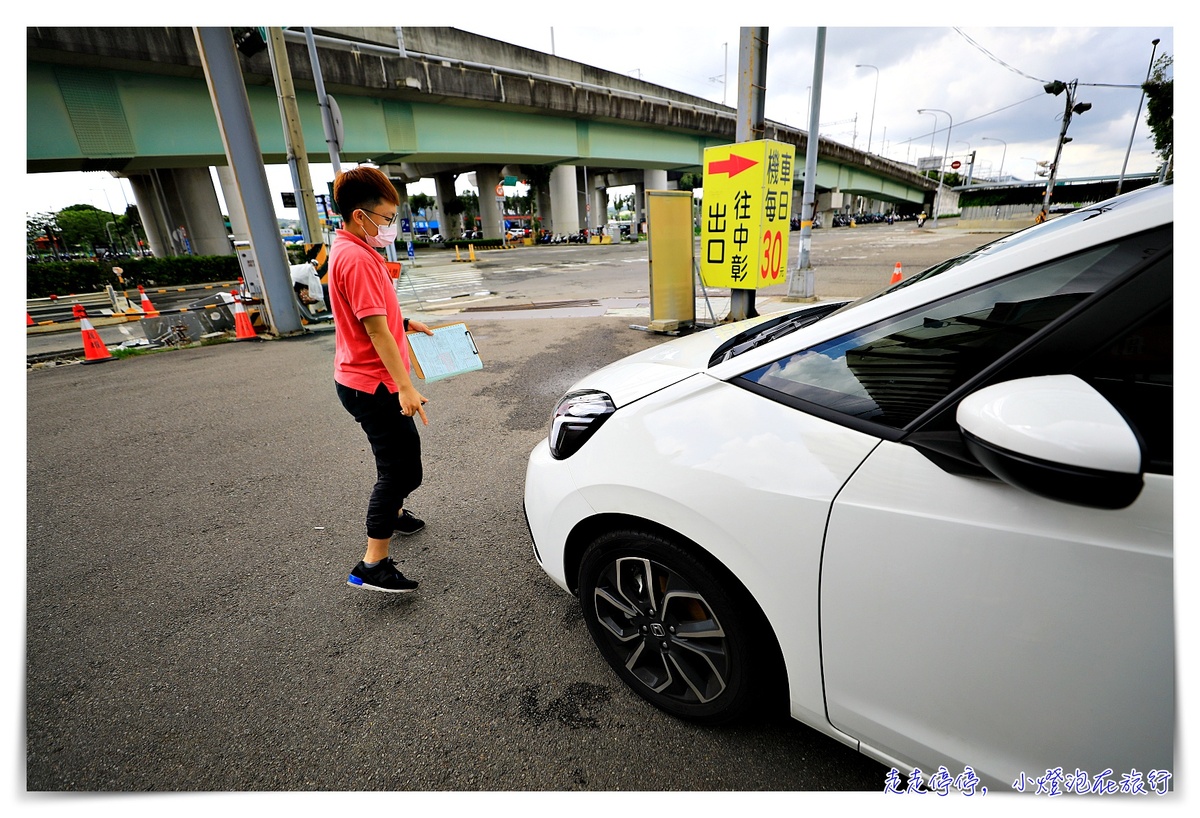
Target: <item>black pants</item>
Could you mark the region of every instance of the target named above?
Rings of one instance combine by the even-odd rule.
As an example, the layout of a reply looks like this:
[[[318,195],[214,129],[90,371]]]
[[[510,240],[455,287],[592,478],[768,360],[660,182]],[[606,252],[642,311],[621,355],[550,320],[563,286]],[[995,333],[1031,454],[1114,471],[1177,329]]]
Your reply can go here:
[[[342,404],[366,433],[376,460],[377,479],[368,504],[366,522],[367,537],[387,540],[393,534],[398,513],[409,494],[421,484],[423,476],[419,437],[414,418],[403,415],[397,394],[389,392],[382,382],[374,394],[359,391],[335,382],[337,393]]]

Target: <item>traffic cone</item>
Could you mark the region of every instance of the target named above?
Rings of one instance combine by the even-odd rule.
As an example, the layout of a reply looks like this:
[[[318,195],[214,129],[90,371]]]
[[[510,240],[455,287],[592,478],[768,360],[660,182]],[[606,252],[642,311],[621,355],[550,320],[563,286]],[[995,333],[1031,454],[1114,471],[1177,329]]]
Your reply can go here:
[[[141,307],[146,317],[157,317],[160,315],[151,302],[146,294],[142,285],[138,285],[138,290],[140,295]]]
[[[902,280],[902,266],[900,262],[896,262],[889,286],[898,283]]]
[[[27,312],[27,327],[31,326],[35,326],[35,323],[30,313]]]
[[[84,363],[88,364],[112,360],[111,354],[99,336],[98,332],[92,325],[86,316],[86,312],[82,305],[76,304],[73,311],[80,320],[85,359]]]
[[[258,338],[252,324],[249,315],[242,304],[238,291],[234,290],[232,293],[234,300],[235,325],[236,337],[237,340],[249,340]]]

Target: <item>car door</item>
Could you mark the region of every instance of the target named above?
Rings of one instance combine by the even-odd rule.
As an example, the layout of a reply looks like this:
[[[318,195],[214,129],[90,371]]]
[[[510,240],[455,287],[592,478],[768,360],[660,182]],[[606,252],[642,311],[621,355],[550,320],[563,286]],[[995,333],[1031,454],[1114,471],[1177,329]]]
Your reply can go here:
[[[821,593],[822,656],[829,719],[835,727],[861,739],[867,752],[928,776],[944,766],[953,778],[969,767],[992,787],[1116,786],[1121,779],[1162,782],[1171,775],[1174,726],[1173,529],[1171,260],[1159,250],[1147,268],[1004,358],[915,423],[906,437],[883,441],[842,489],[832,508],[822,562]],[[1143,449],[1143,490],[1127,508],[1105,509],[1043,497],[993,478],[964,456],[947,421],[963,393],[991,382],[1057,372],[1073,373],[1105,396],[1131,425]]]

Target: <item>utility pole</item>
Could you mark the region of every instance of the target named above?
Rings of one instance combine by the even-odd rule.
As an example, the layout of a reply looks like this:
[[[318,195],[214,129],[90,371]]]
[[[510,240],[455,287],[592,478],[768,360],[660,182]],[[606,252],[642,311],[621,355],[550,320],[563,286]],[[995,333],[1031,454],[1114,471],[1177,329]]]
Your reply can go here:
[[[305,244],[317,244],[324,243],[319,231],[320,225],[311,179],[299,111],[282,29],[270,26],[267,30],[267,41],[279,103],[288,163],[291,173]]]
[[[767,27],[744,27],[740,29],[739,94],[735,141],[739,143],[758,140],[763,137],[765,120],[764,114],[768,31]],[[756,290],[731,288],[730,321],[736,321],[756,317],[755,300]]]
[[[815,185],[819,138],[818,134],[826,28],[818,26],[814,60],[812,92],[809,114],[809,129],[807,138],[802,207],[802,217],[798,265],[792,272],[788,285],[787,301],[809,301],[815,298],[814,273],[810,258],[812,225],[815,214]]]
[[[1092,107],[1090,103],[1075,103],[1075,96],[1078,80],[1074,80],[1069,83],[1065,83],[1056,80],[1043,86],[1046,93],[1056,96],[1066,90],[1067,94],[1061,128],[1054,159],[1050,166],[1048,179],[1043,202],[1043,207],[1036,219],[1038,223],[1045,221],[1049,216],[1050,203],[1057,174],[1063,145],[1073,140],[1066,136],[1072,114],[1082,114]]]

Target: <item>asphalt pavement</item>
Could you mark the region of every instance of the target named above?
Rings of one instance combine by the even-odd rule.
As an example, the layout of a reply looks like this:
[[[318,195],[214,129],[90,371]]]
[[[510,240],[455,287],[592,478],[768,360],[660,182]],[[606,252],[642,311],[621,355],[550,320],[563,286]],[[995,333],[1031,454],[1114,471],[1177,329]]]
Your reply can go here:
[[[885,768],[786,717],[727,729],[706,729],[666,716],[627,690],[593,649],[575,599],[554,586],[537,567],[521,507],[525,462],[547,432],[552,406],[577,378],[613,360],[668,339],[635,328],[637,304],[606,307],[601,315],[563,316],[555,308],[486,311],[436,301],[414,314],[468,321],[484,362],[482,370],[423,385],[430,424],[421,430],[425,476],[408,506],[428,523],[423,533],[393,541],[392,556],[422,587],[398,598],[349,588],[345,576],[364,550],[363,514],[375,470],[365,439],[336,399],[332,379],[333,334],[325,327],[288,339],[242,341],[143,355],[97,364],[43,365],[26,371],[25,787],[30,793],[219,792],[776,792],[883,791]],[[759,305],[782,305],[779,296],[764,295]]]

